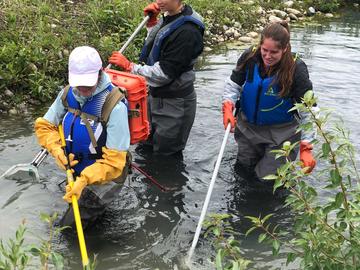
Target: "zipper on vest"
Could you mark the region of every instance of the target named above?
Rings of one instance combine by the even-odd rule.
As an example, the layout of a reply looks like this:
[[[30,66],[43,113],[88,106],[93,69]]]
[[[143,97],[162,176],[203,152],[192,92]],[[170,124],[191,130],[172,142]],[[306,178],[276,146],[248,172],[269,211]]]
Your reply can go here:
[[[262,82],[261,80],[261,84],[258,86],[256,100],[256,105],[254,115],[254,124],[257,124],[257,120],[259,108],[260,98],[262,87]]]

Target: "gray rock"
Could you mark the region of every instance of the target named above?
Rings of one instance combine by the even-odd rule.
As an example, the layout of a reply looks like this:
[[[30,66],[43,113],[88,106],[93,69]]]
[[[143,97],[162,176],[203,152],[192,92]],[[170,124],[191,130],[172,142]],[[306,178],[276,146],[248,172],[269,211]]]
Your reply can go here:
[[[206,52],[211,52],[213,49],[209,47],[204,47],[203,51]]]
[[[65,49],[63,51],[63,55],[64,57],[68,57],[70,53],[69,50]]]
[[[29,99],[27,102],[32,105],[39,106],[37,105],[41,105],[41,101],[32,99]]]
[[[252,43],[253,41],[253,39],[251,37],[243,36],[238,39],[238,40],[244,43]]]
[[[325,16],[327,18],[332,18],[335,16],[331,13],[326,13]]]
[[[234,34],[234,29],[231,28],[229,29],[225,32],[225,36],[228,37],[232,37]]]
[[[26,106],[25,102],[23,102],[18,105],[18,109],[22,111],[26,111],[27,110],[27,106]]]
[[[287,8],[286,11],[289,15],[291,13],[293,14],[297,16],[297,17],[301,17],[303,15],[302,12],[296,9],[291,8]]]
[[[259,26],[257,29],[257,31],[262,32],[264,28],[263,26]]]
[[[240,29],[242,28],[241,24],[239,22],[235,22],[234,25],[235,28]]]
[[[290,8],[294,5],[294,1],[287,1],[283,3],[284,5],[285,6],[289,8]]]
[[[58,54],[57,54],[59,59],[63,59],[63,52],[61,51],[59,51]]]
[[[14,93],[8,89],[4,89],[6,90],[4,92],[5,96],[9,97],[13,97],[14,95]]]
[[[355,3],[352,5],[356,8],[359,8],[359,3]]]
[[[253,38],[254,39],[258,37],[260,35],[256,32],[250,32],[246,34],[247,36]]]
[[[264,9],[260,6],[261,7],[258,7],[257,11],[256,9],[256,14],[264,16],[266,13]]]
[[[226,31],[230,28],[226,25],[223,25],[223,30]]]
[[[0,103],[0,109],[4,111],[7,111],[9,108],[9,104],[8,103],[4,101],[5,102]]]
[[[18,113],[18,112],[15,108],[11,108],[13,109],[10,109],[8,113],[11,115],[17,115]]]
[[[290,12],[289,17],[290,19],[296,21],[298,20],[298,18],[295,14],[291,13]]]
[[[237,39],[241,36],[240,32],[236,31],[234,31],[234,33],[233,37],[236,39]]]
[[[28,65],[29,69],[33,71],[35,74],[38,70],[37,66],[33,63],[29,63]]]
[[[311,16],[315,15],[316,11],[314,7],[309,7],[307,11],[307,13],[310,17]]]
[[[287,17],[287,13],[286,12],[281,10],[273,9],[272,11],[274,15],[280,18],[285,19]]]
[[[262,25],[266,25],[267,23],[267,22],[266,18],[263,17],[259,19],[259,21]]]
[[[282,19],[276,16],[272,15],[270,15],[269,20],[268,18],[269,22],[273,23],[277,22],[281,22],[282,20]]]

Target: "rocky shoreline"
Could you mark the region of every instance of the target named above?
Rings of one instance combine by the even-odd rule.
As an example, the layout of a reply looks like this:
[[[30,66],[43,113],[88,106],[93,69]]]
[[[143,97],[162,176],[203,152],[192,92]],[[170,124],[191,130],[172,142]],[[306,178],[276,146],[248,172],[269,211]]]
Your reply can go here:
[[[209,27],[215,29],[215,31],[206,30],[205,35],[205,45],[204,51],[209,52],[213,50],[212,46],[227,42],[239,42],[245,44],[243,45],[256,43],[260,33],[263,30],[264,26],[271,22],[275,22],[285,20],[291,24],[293,23],[300,24],[309,22],[315,19],[323,19],[325,18],[330,19],[336,16],[332,13],[323,13],[319,11],[316,11],[314,7],[310,7],[306,9],[298,9],[294,8],[295,1],[287,1],[283,3],[284,8],[282,10],[278,9],[269,9],[267,10],[262,7],[258,7],[256,11],[257,23],[254,25],[254,29],[246,29],[242,28],[240,23],[234,20],[231,21],[232,27],[227,24],[222,25],[216,24],[214,25],[210,24]],[[204,16],[212,16],[212,11],[208,10]],[[354,4],[355,7],[358,7],[358,4]]]

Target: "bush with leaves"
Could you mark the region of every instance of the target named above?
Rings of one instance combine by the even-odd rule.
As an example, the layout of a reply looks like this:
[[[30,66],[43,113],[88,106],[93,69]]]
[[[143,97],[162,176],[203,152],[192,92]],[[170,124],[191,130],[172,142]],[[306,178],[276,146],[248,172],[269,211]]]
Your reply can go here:
[[[232,228],[229,222],[231,215],[227,214],[211,214],[203,223],[205,232],[204,233],[204,238],[211,238],[213,242],[213,245],[216,251],[215,264],[217,270],[245,270],[250,263],[250,261],[243,258],[241,252],[240,248],[240,244],[235,238],[236,233]]]
[[[17,230],[15,235],[15,239],[9,239],[7,243],[5,243],[0,239],[0,270],[23,270],[30,266],[31,259],[38,258],[40,262],[38,269],[43,270],[53,269],[60,270],[64,269],[64,259],[62,255],[53,250],[52,242],[54,237],[68,227],[64,227],[54,228],[54,222],[57,218],[57,214],[49,215],[42,213],[39,218],[48,225],[49,231],[48,239],[40,238],[40,243],[37,245],[33,244],[29,245],[25,245],[25,233],[26,231],[25,222],[22,223]],[[96,263],[96,256],[93,261],[85,270],[91,270],[95,269]]]
[[[268,222],[270,215],[263,218],[259,217],[247,217],[252,221],[253,226],[248,233],[259,227],[264,232],[259,237],[259,242],[266,241],[272,244],[274,254],[278,254],[282,246],[287,249],[283,250],[287,255],[287,264],[298,259],[301,269],[360,269],[360,179],[358,170],[356,166],[355,150],[349,139],[349,132],[343,128],[343,124],[333,121],[332,115],[329,110],[321,110],[319,114],[312,106],[318,102],[310,90],[305,96],[302,103],[296,104],[293,110],[305,111],[310,113],[311,121],[300,128],[304,130],[312,129],[314,124],[318,131],[318,139],[313,143],[321,146],[317,157],[322,169],[315,171],[316,186],[310,181],[305,168],[301,170],[299,161],[291,161],[288,154],[298,145],[285,142],[282,149],[274,151],[277,158],[285,157],[288,161],[277,170],[277,174],[265,178],[274,181],[274,190],[283,185],[291,192],[286,201],[286,205],[292,208],[295,213],[294,235],[290,241],[287,235],[277,227]],[[318,194],[319,190],[326,190],[330,195],[325,202]]]
[[[80,1],[75,3],[71,1],[51,0],[44,1],[40,0],[19,0],[15,1],[0,1],[0,21],[1,25],[0,34],[0,94],[8,88],[16,94],[15,98],[20,99],[22,94],[28,94],[38,99],[47,100],[53,97],[58,91],[58,87],[65,84],[67,72],[67,59],[71,50],[76,46],[89,45],[98,49],[105,61],[112,51],[120,48],[141,20],[144,1],[140,0],[126,1],[122,0],[106,1]],[[131,59],[138,56],[146,30],[135,41],[126,53]]]

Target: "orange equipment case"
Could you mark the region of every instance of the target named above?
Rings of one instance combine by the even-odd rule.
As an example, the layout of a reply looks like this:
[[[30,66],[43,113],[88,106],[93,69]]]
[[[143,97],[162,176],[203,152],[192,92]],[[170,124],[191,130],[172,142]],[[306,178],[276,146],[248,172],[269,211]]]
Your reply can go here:
[[[129,121],[130,137],[131,137],[130,142],[131,144],[135,144],[148,138],[150,131],[148,118],[147,101],[147,86],[145,78],[141,76],[115,70],[111,69],[105,69],[105,72],[110,76],[112,83],[116,86],[121,87],[126,89],[126,95],[128,102]]]

